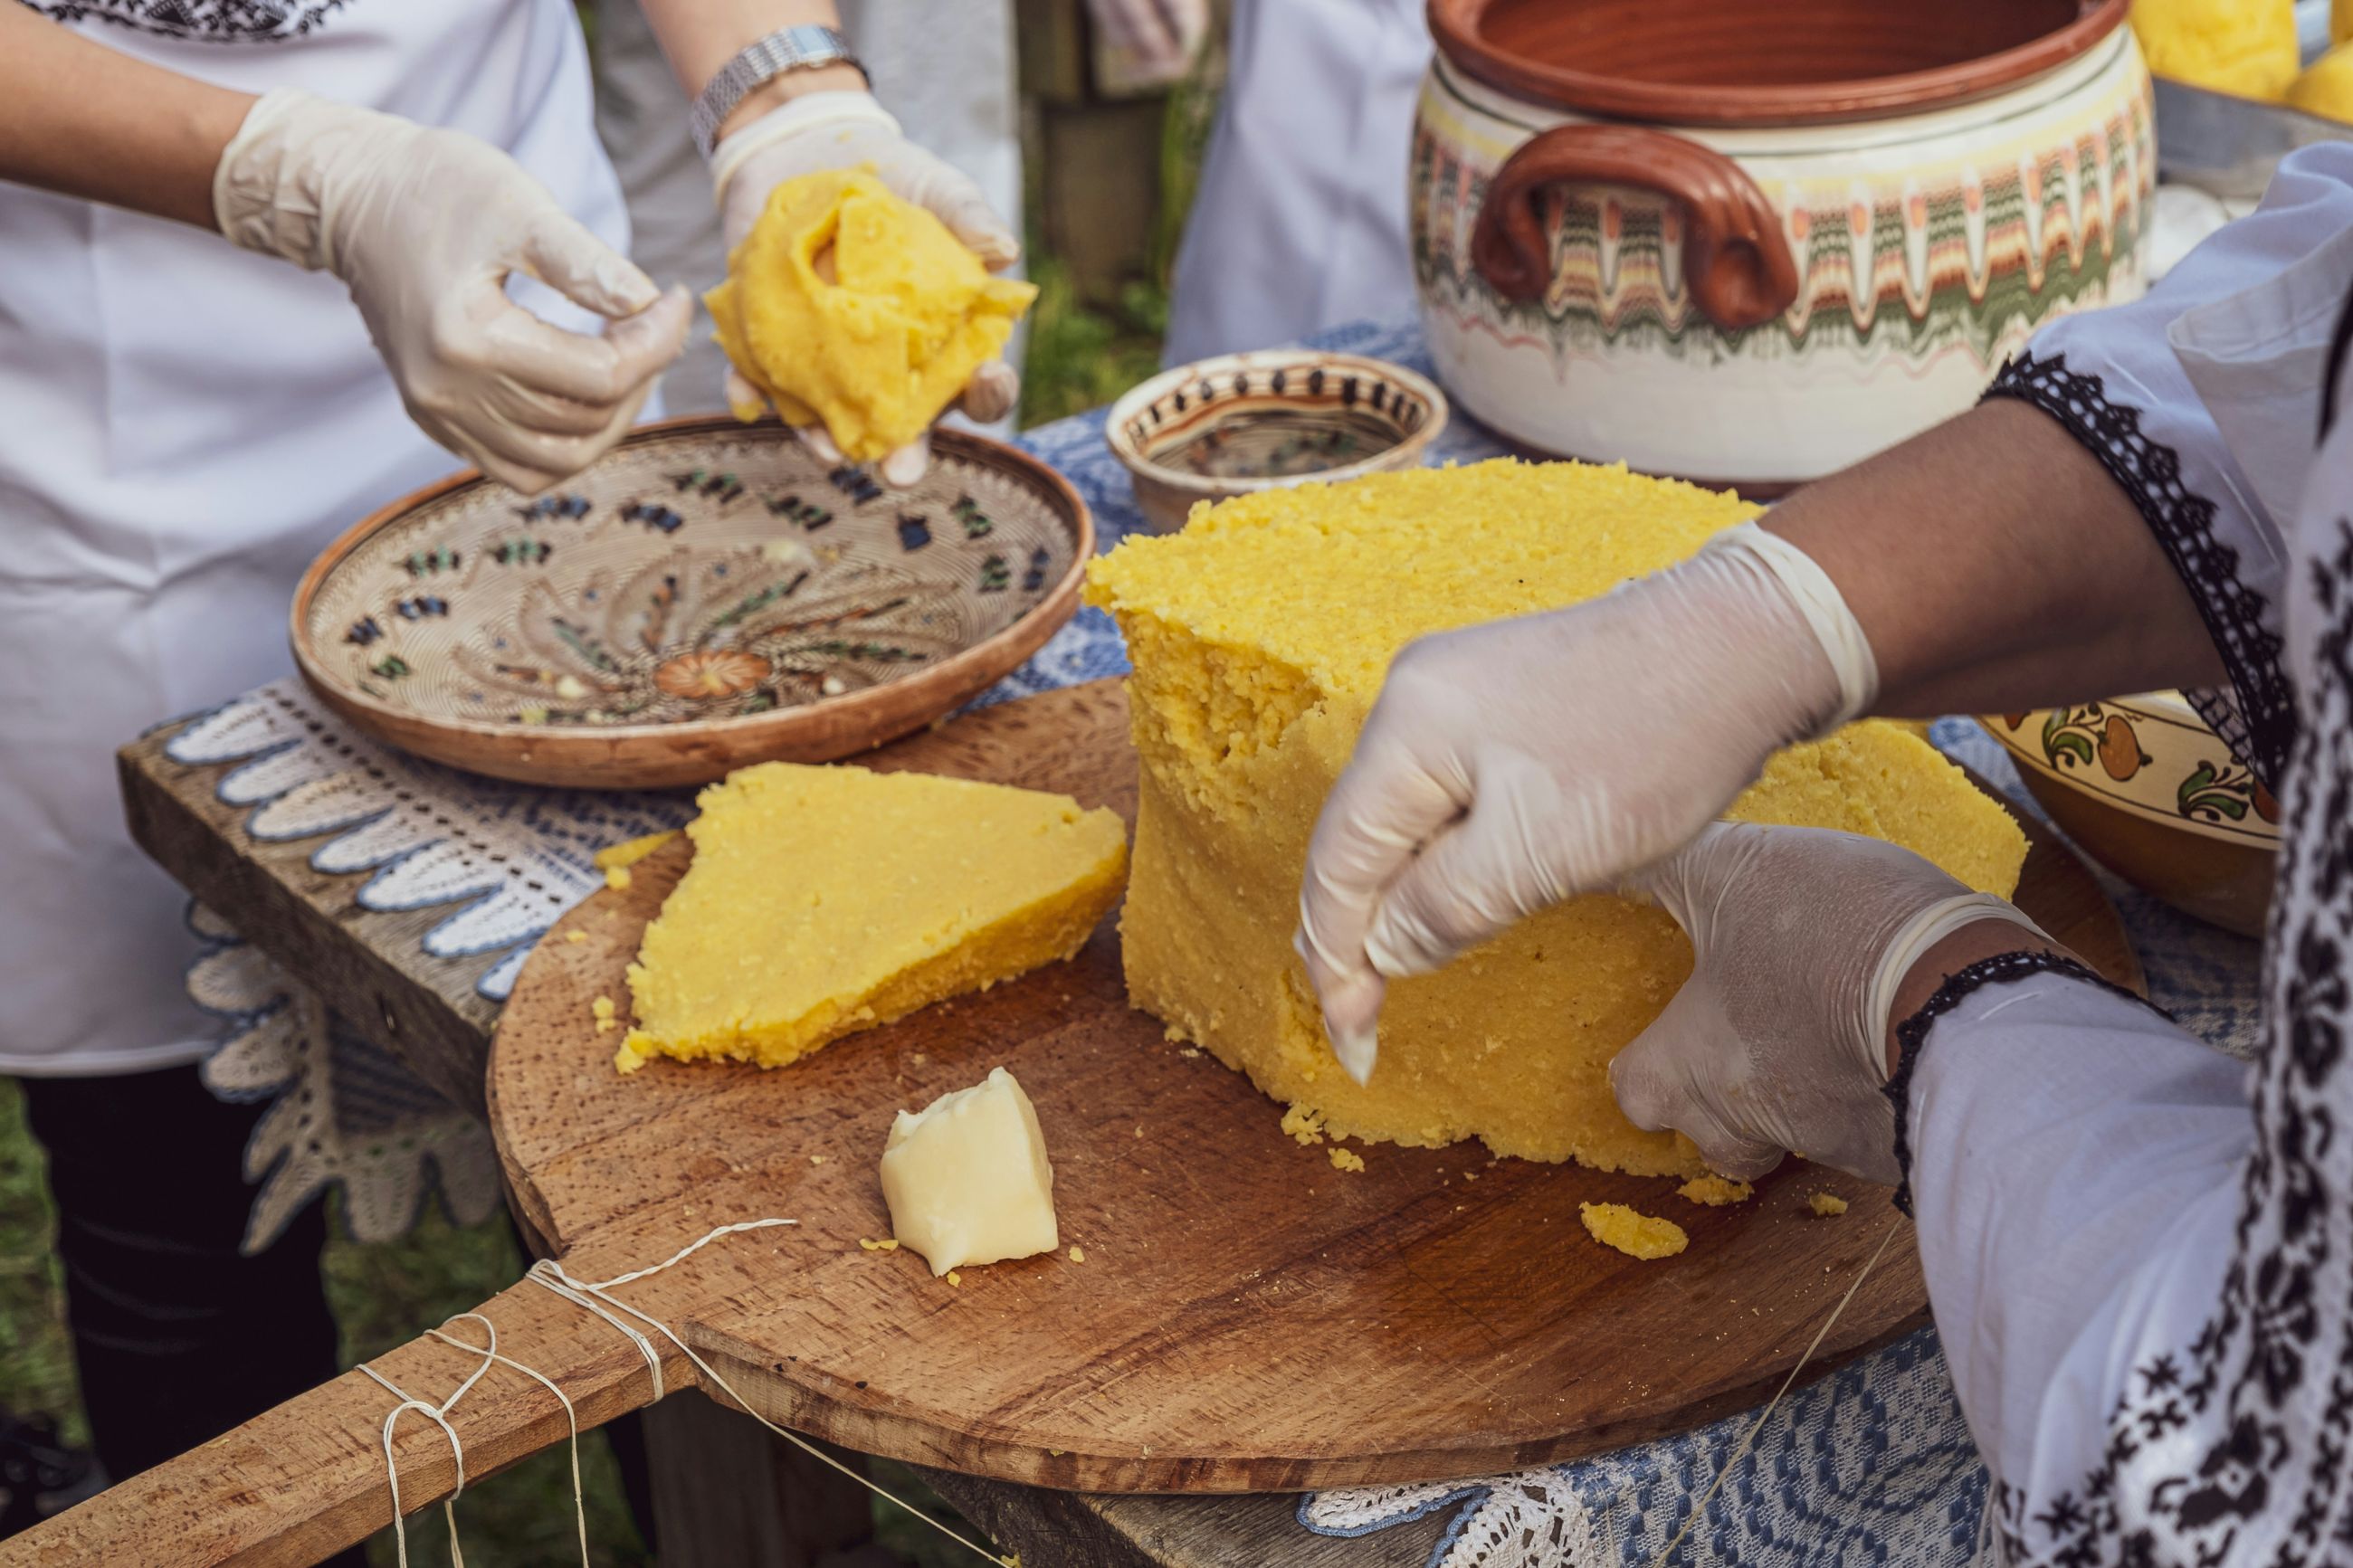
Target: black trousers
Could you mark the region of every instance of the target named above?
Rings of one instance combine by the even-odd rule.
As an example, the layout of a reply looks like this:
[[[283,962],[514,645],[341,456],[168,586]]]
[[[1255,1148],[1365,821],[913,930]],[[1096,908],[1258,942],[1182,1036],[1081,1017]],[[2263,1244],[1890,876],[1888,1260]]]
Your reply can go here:
[[[190,1067],[113,1078],[20,1079],[33,1134],[45,1146],[81,1394],[98,1458],[115,1481],[153,1468],[340,1373],[335,1328],[318,1267],[326,1232],[322,1204],[310,1205],[267,1251],[247,1258],[238,1249],[254,1192],[242,1178],[242,1151],[263,1109],[216,1100]],[[335,1568],[364,1568],[356,1550],[330,1560]]]
[[[243,1180],[243,1150],[265,1107],[217,1100],[191,1067],[121,1077],[19,1079],[34,1135],[46,1148],[82,1399],[99,1459],[114,1481],[151,1468],[340,1373],[338,1336],[318,1268],[326,1233],[323,1202],[309,1205],[266,1251],[248,1258],[238,1251],[254,1192]],[[650,1489],[640,1422],[631,1415],[606,1427],[641,1536],[652,1547]],[[357,1550],[328,1559],[331,1568],[364,1568]]]

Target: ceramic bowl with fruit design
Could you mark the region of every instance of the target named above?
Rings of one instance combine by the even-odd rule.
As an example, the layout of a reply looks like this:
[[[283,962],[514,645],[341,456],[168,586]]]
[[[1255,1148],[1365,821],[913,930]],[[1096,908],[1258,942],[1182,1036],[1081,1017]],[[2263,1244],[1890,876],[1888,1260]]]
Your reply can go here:
[[[2012,757],[2027,787],[2064,831],[2111,871],[2188,913],[2243,934],[2261,934],[2265,920],[2278,842],[2278,806],[2271,795],[2179,695],[2160,693],[2036,711],[1985,717],[1980,721]]]

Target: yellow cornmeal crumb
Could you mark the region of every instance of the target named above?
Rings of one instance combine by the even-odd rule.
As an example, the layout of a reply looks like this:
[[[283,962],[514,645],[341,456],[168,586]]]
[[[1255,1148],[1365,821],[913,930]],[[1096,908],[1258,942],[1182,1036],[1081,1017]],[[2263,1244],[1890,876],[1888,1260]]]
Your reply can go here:
[[[1361,1156],[1345,1148],[1335,1147],[1328,1151],[1330,1161],[1335,1168],[1344,1172],[1362,1173],[1366,1168],[1366,1163]]]
[[[1068,1253],[1071,1262],[1082,1264],[1085,1260],[1085,1256],[1082,1247],[1075,1244],[1070,1247]]]
[[[947,1283],[954,1287],[960,1287],[961,1281],[960,1272],[951,1269],[944,1277]]]
[[[1588,1231],[1596,1240],[1639,1259],[1654,1260],[1680,1254],[1688,1246],[1688,1237],[1680,1226],[1663,1218],[1644,1215],[1626,1205],[1611,1204],[1579,1204],[1580,1219]]]
[[[1576,898],[1525,921],[1437,973],[1392,984],[1382,1017],[1380,1058],[1370,1086],[1355,1085],[1334,1060],[1292,942],[1309,833],[1398,649],[1418,635],[1581,601],[1681,559],[1758,509],[1737,499],[1612,468],[1500,461],[1262,492],[1197,510],[1180,534],[1133,538],[1091,565],[1088,599],[1117,616],[1134,668],[1127,687],[1143,776],[1133,873],[1121,931],[1130,1000],[1285,1104],[1314,1115],[1324,1135],[1430,1147],[1476,1135],[1493,1152],[1651,1174],[1701,1175],[1697,1150],[1674,1134],[1641,1132],[1619,1113],[1606,1082],[1609,1060],[1654,1018],[1690,971],[1690,946],[1663,910],[1605,896]],[[1916,736],[1868,721],[1776,756],[1731,816],[1863,832],[1915,848],[1973,888],[2007,895],[2024,858],[2024,837],[2007,813]]]
[[[567,943],[574,944],[585,943],[588,939],[587,933],[577,929],[567,932],[565,939]]]
[[[1694,1178],[1678,1188],[1678,1194],[1694,1204],[1710,1206],[1720,1206],[1746,1202],[1754,1194],[1751,1184],[1733,1180],[1710,1173]]]
[[[1294,1105],[1286,1109],[1281,1123],[1281,1130],[1303,1145],[1321,1144],[1324,1140],[1321,1130],[1323,1119],[1321,1114],[1303,1105]]]
[[[642,1068],[651,1059],[649,1056],[636,1049],[630,1042],[630,1037],[625,1036],[625,1040],[615,1052],[614,1064],[617,1071],[625,1075],[634,1073]]]
[[[858,1242],[860,1248],[867,1251],[892,1251],[898,1249],[901,1244],[896,1238],[889,1238],[881,1240],[860,1237]]]
[[[827,1157],[821,1154],[811,1153],[808,1157],[808,1162],[813,1165],[821,1165],[827,1163]]]
[[[852,461],[871,461],[914,439],[958,395],[976,367],[1000,351],[1038,291],[1029,282],[994,278],[934,215],[895,195],[869,172],[832,171],[801,176],[776,185],[752,230],[730,255],[728,279],[705,295],[720,342],[735,366],[796,426],[821,422]]]
[[[601,870],[629,868],[679,837],[679,830],[672,829],[632,838],[599,850],[593,858],[594,864]]]
[[[628,974],[638,1027],[628,1037],[637,1052],[783,1066],[837,1038],[1073,955],[1120,894],[1126,858],[1124,826],[1109,809],[1083,810],[1070,797],[917,773],[879,773],[854,767],[769,763],[742,770],[701,795],[702,814],[689,828],[696,858],[651,924]]]
[[[1810,1196],[1809,1205],[1813,1214],[1820,1217],[1830,1217],[1844,1214],[1849,1208],[1849,1201],[1827,1192],[1816,1192]]]
[[[610,1032],[617,1026],[616,1003],[608,996],[600,994],[592,1000],[592,1016],[595,1021],[596,1032],[600,1035]]]
[[[627,866],[617,865],[604,868],[605,881],[607,888],[614,890],[625,890],[632,885],[633,874]]]

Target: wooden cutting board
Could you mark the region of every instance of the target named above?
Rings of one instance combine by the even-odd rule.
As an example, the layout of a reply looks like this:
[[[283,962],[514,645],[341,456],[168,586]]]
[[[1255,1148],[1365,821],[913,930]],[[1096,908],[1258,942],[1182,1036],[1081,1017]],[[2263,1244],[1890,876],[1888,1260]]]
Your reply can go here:
[[[1881,1239],[1899,1234],[1806,1371],[1820,1373],[1922,1322],[1926,1299],[1915,1253],[1884,1190],[1793,1162],[1741,1206],[1704,1210],[1673,1196],[1672,1183],[1487,1158],[1475,1145],[1421,1152],[1375,1144],[1355,1175],[1280,1133],[1280,1108],[1126,1007],[1110,921],[1074,962],[844,1041],[782,1071],[660,1061],[623,1079],[590,1011],[599,994],[622,1001],[640,931],[689,861],[683,840],[638,865],[631,888],[590,900],[538,947],[504,1013],[492,1053],[488,1100],[517,1212],[577,1279],[606,1279],[659,1262],[723,1223],[786,1216],[799,1225],[733,1236],[614,1294],[668,1322],[765,1417],[860,1450],[1018,1481],[1091,1490],[1243,1491],[1445,1479],[1517,1468],[1651,1438],[1760,1402],[1784,1376]],[[69,1568],[287,1568],[360,1540],[388,1518],[383,1429],[395,1398],[353,1371],[0,1547],[0,1561]],[[969,1269],[951,1287],[908,1253],[861,1249],[889,1229],[875,1170],[892,1116],[1009,1066],[1035,1101],[1051,1150],[1063,1237],[1086,1252]],[[1119,689],[1103,682],[982,711],[872,754],[870,763],[1057,789],[1133,814],[1135,779]],[[558,1380],[584,1427],[653,1400],[644,1355],[609,1324],[524,1280],[482,1306],[506,1356]],[[2126,985],[2141,978],[2116,913],[2073,854],[2035,824],[2018,901],[2055,936]],[[565,1409],[512,1367],[496,1367],[448,1414],[471,1480],[565,1438]],[[1619,1200],[1674,1217],[1692,1236],[1684,1255],[1643,1264],[1591,1242],[1577,1221],[1579,1202]],[[447,1496],[459,1474],[445,1430],[411,1413],[391,1438],[406,1507]],[[370,1363],[410,1394],[438,1404],[481,1363],[428,1336]],[[701,1384],[688,1358],[653,1335],[666,1390]],[[1816,1220],[1804,1199],[1823,1189],[1850,1199],[1847,1215]],[[480,1321],[449,1326],[479,1344]]]
[[[1674,1196],[1671,1182],[1490,1158],[1474,1144],[1433,1151],[1368,1145],[1361,1174],[1280,1133],[1282,1108],[1126,1005],[1113,921],[1073,962],[837,1044],[786,1070],[659,1061],[625,1079],[590,1018],[596,995],[628,1005],[624,967],[691,853],[682,838],[637,866],[630,889],[597,895],[538,947],[507,1006],[491,1058],[491,1118],[518,1208],[576,1276],[600,1279],[643,1267],[726,1221],[789,1215],[799,1227],[732,1237],[619,1294],[677,1327],[765,1415],[860,1450],[1030,1483],[1097,1490],[1272,1490],[1460,1477],[1554,1461],[1657,1436],[1758,1403],[1788,1370],[1897,1216],[1885,1190],[1792,1161],[1745,1205],[1706,1210]],[[893,1113],[974,1082],[997,1064],[1012,1069],[1037,1106],[1053,1160],[1063,1241],[1085,1251],[965,1270],[952,1287],[909,1253],[861,1249],[890,1232],[875,1168]],[[871,763],[1067,792],[1133,816],[1136,784],[1122,693],[1108,681],[983,711],[878,753]],[[2121,982],[2141,979],[2116,914],[2072,852],[2035,825],[2019,902],[2054,935]],[[1808,1369],[1823,1372],[1923,1322],[1926,1300],[1915,1253],[1902,1242],[1885,1255]],[[1626,1201],[1683,1225],[1691,1247],[1671,1261],[1639,1263],[1588,1238],[1579,1203]],[[1844,1216],[1816,1219],[1805,1201],[1816,1190],[1849,1199]]]

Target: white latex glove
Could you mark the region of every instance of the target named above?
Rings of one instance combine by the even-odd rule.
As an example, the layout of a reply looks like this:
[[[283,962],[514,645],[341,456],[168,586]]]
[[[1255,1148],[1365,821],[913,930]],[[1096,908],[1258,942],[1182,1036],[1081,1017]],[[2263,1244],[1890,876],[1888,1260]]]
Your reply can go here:
[[[1020,244],[978,188],[964,174],[906,139],[896,121],[869,93],[829,91],[797,98],[726,135],[712,151],[712,166],[726,247],[731,254],[754,226],[775,186],[793,178],[827,170],[868,168],[895,195],[934,214],[992,271],[1000,271],[1020,258]],[[959,406],[976,422],[988,423],[1010,413],[1018,398],[1019,378],[1000,358],[979,365],[961,395]],[[888,455],[878,467],[883,482],[901,489],[919,481],[929,465],[928,435]],[[844,457],[821,424],[796,427],[796,433],[823,461],[839,465]],[[727,399],[738,410],[765,406],[759,391],[730,367]]]
[[[1893,1106],[1882,1091],[1889,1079],[1888,1034],[1896,991],[1916,962],[1947,935],[1980,920],[2010,921],[2039,938],[2040,929],[2006,900],[1974,892],[1914,852],[1870,837],[1818,829],[1722,823],[1709,827],[1686,849],[1636,879],[1682,925],[1694,947],[1694,971],[1658,1019],[1612,1061],[1609,1078],[1622,1110],[1644,1130],[1675,1129],[1691,1137],[1712,1169],[1741,1180],[1771,1171],[1786,1151],[1875,1182],[1896,1182]]]
[[[1342,1065],[1361,1083],[1376,1062],[1376,1026],[1387,979],[1428,972],[1525,916],[1576,893],[1615,888],[1627,874],[1676,849],[1725,809],[1779,746],[1822,733],[1862,711],[1876,691],[1876,668],[1863,633],[1826,574],[1796,547],[1747,523],[1715,538],[1694,559],[1578,606],[1422,638],[1398,656],[1345,770],[1326,801],[1311,842],[1302,891],[1300,948]]]
[[[258,100],[216,166],[213,195],[220,229],[236,245],[334,274],[346,283],[411,416],[429,437],[516,489],[534,493],[582,469],[625,435],[659,374],[682,349],[692,301],[681,289],[664,296],[644,273],[575,220],[509,155],[471,136],[280,88]],[[618,323],[600,338],[566,331],[542,321],[508,297],[506,280],[517,271],[540,279],[579,305]]]
[[[1211,23],[1208,0],[1089,0],[1089,10],[1106,44],[1124,54],[1137,85],[1166,83],[1181,78],[1191,64],[1194,53]]]

